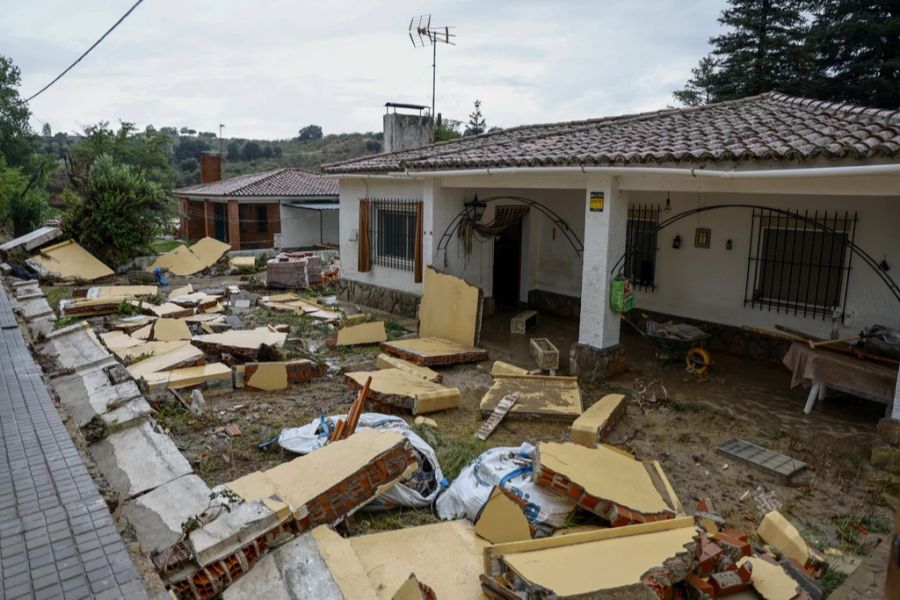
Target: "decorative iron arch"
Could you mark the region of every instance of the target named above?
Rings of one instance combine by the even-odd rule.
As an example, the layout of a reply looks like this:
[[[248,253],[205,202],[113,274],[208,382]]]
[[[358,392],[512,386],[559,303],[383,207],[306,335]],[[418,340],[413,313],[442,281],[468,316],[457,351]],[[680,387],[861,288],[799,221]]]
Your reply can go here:
[[[478,203],[483,205],[500,200],[515,200],[533,208],[548,218],[555,225],[559,228],[572,247],[579,259],[583,259],[583,242],[566,221],[553,210],[537,201],[524,197],[519,196],[501,195],[478,200]],[[437,251],[446,250],[454,233],[458,231],[461,225],[466,218],[471,204],[468,203],[455,217],[447,227],[439,240]]]
[[[672,216],[659,223],[654,231],[648,233],[648,235],[655,235],[663,229],[687,217],[707,211],[732,208],[743,209],[758,209],[794,219],[827,233],[836,234],[836,230],[825,225],[813,218],[783,209],[760,205],[750,204],[715,204],[691,209]],[[878,276],[900,304],[900,286],[879,266],[879,262],[861,248],[853,241],[848,239],[847,244],[851,251],[865,263]],[[611,270],[612,276],[622,272],[624,262],[630,253],[626,250],[613,266]]]

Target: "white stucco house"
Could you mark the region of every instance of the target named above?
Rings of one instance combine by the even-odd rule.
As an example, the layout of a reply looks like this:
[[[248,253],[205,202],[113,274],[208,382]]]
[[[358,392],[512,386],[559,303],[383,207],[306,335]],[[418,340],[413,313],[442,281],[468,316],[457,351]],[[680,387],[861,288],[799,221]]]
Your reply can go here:
[[[477,284],[498,307],[526,304],[580,318],[579,340],[572,350],[572,363],[599,364],[598,378],[619,353],[620,317],[609,308],[610,279],[619,272],[635,282],[637,306],[644,310],[731,327],[784,325],[827,337],[835,327],[846,336],[874,323],[900,328],[900,167],[900,112],[824,102],[769,93],[732,102],[581,121],[526,126],[327,165],[322,170],[340,179],[340,244],[345,292],[361,301],[390,297],[387,308],[409,308],[421,291],[420,265],[431,265]]]

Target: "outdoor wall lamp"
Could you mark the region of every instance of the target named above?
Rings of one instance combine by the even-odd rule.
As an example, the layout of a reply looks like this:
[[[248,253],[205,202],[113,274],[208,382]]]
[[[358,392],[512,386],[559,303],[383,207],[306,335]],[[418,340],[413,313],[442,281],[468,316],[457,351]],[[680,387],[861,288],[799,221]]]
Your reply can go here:
[[[665,204],[664,212],[668,214],[669,213],[671,212],[671,202],[669,192],[667,192],[667,196]]]
[[[476,222],[480,222],[482,216],[487,205],[485,202],[479,200],[477,194],[475,194],[472,201],[465,203],[465,207],[471,210],[471,219]]]
[[[730,251],[731,250],[733,249],[733,243],[732,239],[727,239],[725,246],[725,249]]]
[[[675,249],[679,249],[681,245],[681,239],[680,235],[676,235],[673,239],[672,244],[672,248]]]

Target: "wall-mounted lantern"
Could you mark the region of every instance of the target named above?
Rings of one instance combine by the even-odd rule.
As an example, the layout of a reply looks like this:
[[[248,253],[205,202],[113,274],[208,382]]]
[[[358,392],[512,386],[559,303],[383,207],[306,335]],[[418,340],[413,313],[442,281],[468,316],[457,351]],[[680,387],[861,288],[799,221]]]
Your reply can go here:
[[[731,239],[727,239],[725,246],[725,249],[729,251],[733,250],[733,240]]]
[[[676,235],[673,239],[672,244],[672,248],[675,249],[679,249],[681,246],[681,239],[680,235]]]

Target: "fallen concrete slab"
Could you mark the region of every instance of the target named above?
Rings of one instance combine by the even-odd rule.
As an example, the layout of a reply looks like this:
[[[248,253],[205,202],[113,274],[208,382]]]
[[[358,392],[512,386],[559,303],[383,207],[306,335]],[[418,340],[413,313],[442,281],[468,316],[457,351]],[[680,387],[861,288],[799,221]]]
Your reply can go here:
[[[120,298],[118,299],[131,298],[140,298],[156,296],[158,292],[157,286],[153,285],[111,285],[109,286],[94,286],[86,288],[76,288],[73,292],[73,296],[77,298],[81,297],[89,299]]]
[[[190,340],[193,336],[187,324],[184,320],[168,318],[159,318],[152,325],[151,339],[155,341],[167,341]]]
[[[484,553],[485,576],[482,580],[485,590],[492,597],[543,598],[611,598],[657,600],[661,597],[671,597],[672,585],[684,580],[696,565],[699,535],[690,516],[682,519],[488,546]]]
[[[492,544],[506,543],[531,539],[531,532],[528,521],[523,512],[521,507],[510,499],[499,486],[495,486],[475,521],[475,533]]]
[[[204,567],[232,554],[242,547],[282,524],[289,516],[289,511],[281,514],[261,501],[250,501],[223,510],[217,518],[190,533],[189,540],[193,555],[199,564]]]
[[[48,316],[39,317],[27,322],[27,327],[32,339],[39,340],[46,336],[54,330],[56,321],[56,315],[46,315]]]
[[[112,364],[116,361],[105,349],[88,323],[83,321],[54,331],[46,335],[44,344],[40,351],[48,355],[55,355],[57,361],[62,368],[80,370],[103,364]]]
[[[397,357],[382,353],[376,357],[376,368],[383,369],[396,368],[431,382],[436,383],[441,383],[443,375],[427,367],[423,367]]]
[[[126,347],[110,349],[118,358],[127,364],[147,359],[191,344],[188,340],[181,340],[165,342],[159,341],[146,341],[135,339],[139,344]]]
[[[478,578],[483,569],[482,552],[488,545],[486,541],[476,535],[473,526],[465,521],[446,521],[439,523],[359,536],[348,539],[351,545],[380,600],[390,600],[395,591],[399,589],[412,573],[434,590],[438,599],[483,600]]]
[[[348,346],[379,343],[387,340],[385,325],[383,321],[377,321],[358,324],[341,328],[338,332],[335,344],[338,346]]]
[[[175,275],[182,276],[192,275],[208,268],[214,264],[230,249],[229,244],[207,237],[198,241],[189,248],[183,244],[168,252],[159,256],[146,270],[151,272],[158,268],[169,271]]]
[[[0,252],[6,255],[17,252],[30,252],[39,247],[62,236],[62,231],[59,227],[53,226],[43,226],[31,232],[15,238],[0,245]]]
[[[52,385],[67,413],[80,426],[84,426],[97,417],[104,415],[134,399],[138,399],[131,411],[120,412],[117,416],[121,418],[128,417],[127,421],[118,424],[123,425],[141,416],[150,415],[151,409],[143,398],[135,382],[130,380],[114,385],[103,368],[96,367],[72,374],[54,378]]]
[[[136,426],[111,434],[103,440],[88,447],[88,451],[112,489],[125,499],[158,487],[172,480],[192,472],[190,465],[167,435],[157,432],[150,423],[144,422]]]
[[[233,380],[232,371],[230,367],[221,363],[210,363],[204,365],[159,371],[142,375],[142,380],[146,386],[148,395],[156,397],[166,394],[166,390],[182,390],[194,388],[202,388],[205,395],[224,393],[233,389]]]
[[[202,350],[188,344],[178,346],[145,359],[134,363],[126,368],[134,379],[140,379],[157,372],[170,370],[181,367],[196,365],[202,362],[204,356]]]
[[[223,593],[223,600],[244,600],[248,598],[265,598],[269,600],[297,600],[314,598],[324,600],[374,600],[379,599],[349,541],[326,527],[318,527],[277,549],[261,559],[249,573],[237,581]]]
[[[21,315],[27,321],[31,321],[44,316],[55,316],[55,313],[47,301],[46,297],[42,295],[37,297],[21,298],[16,301]]]
[[[162,485],[151,491],[125,503],[122,514],[126,520],[134,529],[139,543],[146,554],[152,554],[170,547],[182,537],[182,524],[204,512],[209,507],[211,490],[207,486],[197,475],[189,474],[177,478]]]
[[[409,442],[399,433],[362,429],[346,439],[331,443],[313,453],[299,457],[263,472],[257,471],[226,484],[228,488],[247,501],[276,497],[289,506],[295,519],[306,529],[322,524],[335,524],[385,491],[403,475],[415,462]]]
[[[323,368],[313,361],[305,359],[283,362],[249,363],[243,364],[244,386],[251,389],[266,390],[286,389],[290,385],[294,385],[306,381],[323,374]]]
[[[146,313],[158,318],[171,318],[176,319],[188,317],[194,314],[194,309],[191,307],[183,307],[171,302],[167,302],[157,305],[145,301],[137,300],[127,300],[128,303]]]
[[[516,394],[518,400],[508,413],[506,419],[518,417],[550,419],[564,421],[573,421],[582,414],[582,404],[580,390],[576,377],[525,376],[507,375],[495,377],[493,384],[483,397],[479,407],[483,416],[489,416],[503,397]]]
[[[225,352],[246,357],[255,357],[263,344],[280,348],[286,340],[288,334],[280,332],[273,331],[267,327],[260,327],[250,330],[234,330],[221,333],[193,336],[192,343],[209,352]]]
[[[765,514],[757,530],[759,537],[768,544],[776,548],[782,553],[804,567],[825,562],[809,546],[795,526],[776,510]]]
[[[38,254],[28,259],[26,263],[42,276],[67,281],[90,281],[113,276],[114,272],[73,240],[68,240],[64,242],[43,248]]]
[[[515,375],[519,375],[524,376],[529,375],[529,370],[512,364],[501,361],[495,361],[492,366],[491,373],[492,376]]]
[[[368,378],[372,378],[368,394],[369,401],[377,408],[379,404],[402,409],[415,415],[449,409],[459,406],[460,394],[459,389],[445,387],[399,369],[385,369],[374,371],[351,372],[346,374],[348,386],[352,389],[359,390],[364,386]]]
[[[534,479],[537,484],[575,500],[578,505],[608,521],[614,527],[631,524],[671,519],[683,511],[675,493],[658,463],[638,461],[623,451],[603,445],[593,449],[571,443],[556,443],[540,442],[536,448],[533,461]]]
[[[475,362],[487,360],[488,356],[487,351],[441,338],[423,337],[382,342],[381,347],[384,351],[420,366],[442,366]]]
[[[106,315],[115,313],[120,305],[125,299],[121,298],[74,298],[60,300],[59,307],[62,316],[75,317],[80,317]]]
[[[739,562],[739,566],[751,565],[751,580],[753,588],[760,594],[764,600],[792,600],[797,597],[800,592],[799,585],[781,566],[757,557],[745,557]]]
[[[624,394],[608,394],[596,402],[573,422],[570,434],[570,441],[579,444],[590,447],[594,447],[607,436],[610,431],[615,427],[624,415],[626,406]]]

